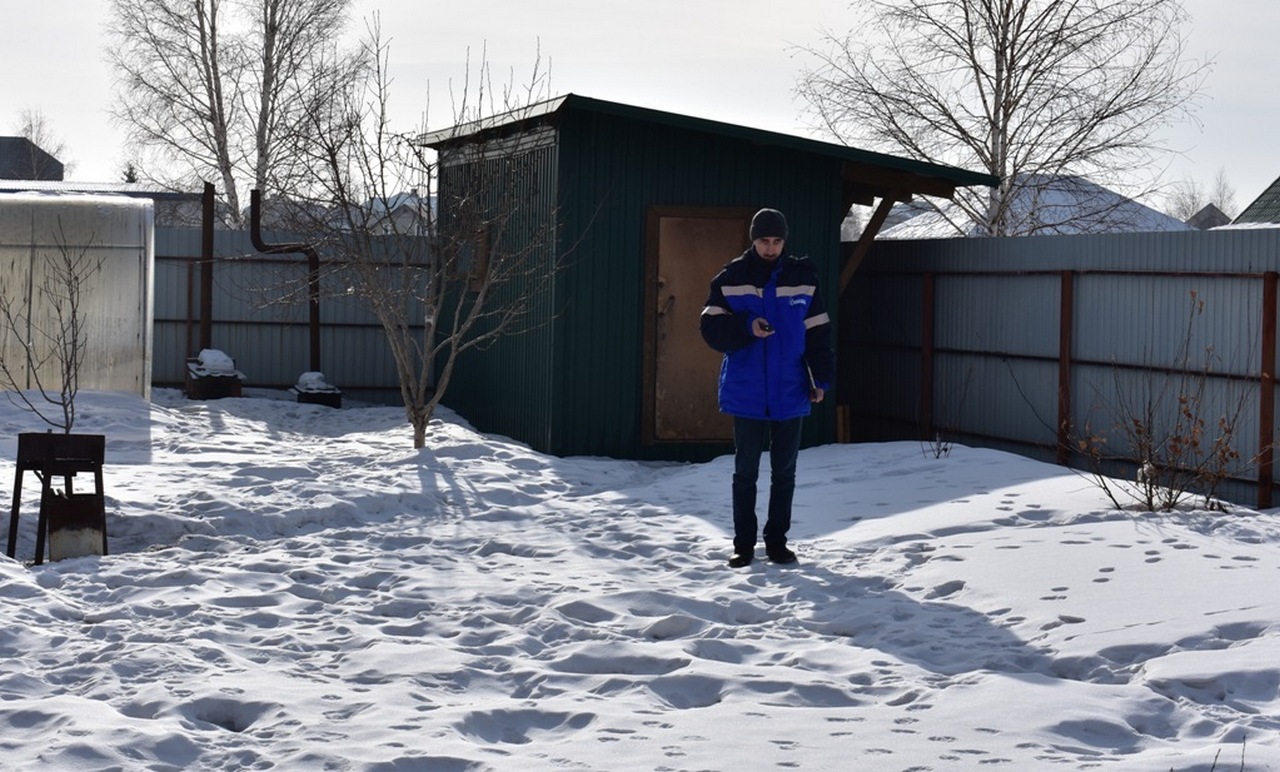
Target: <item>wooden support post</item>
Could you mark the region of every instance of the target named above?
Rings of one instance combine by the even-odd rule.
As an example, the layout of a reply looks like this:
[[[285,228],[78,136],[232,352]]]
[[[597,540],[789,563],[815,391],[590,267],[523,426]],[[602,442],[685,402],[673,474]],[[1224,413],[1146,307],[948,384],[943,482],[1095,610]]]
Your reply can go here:
[[[899,195],[896,191],[881,199],[880,203],[865,227],[850,256],[842,268],[839,283],[839,295],[843,294],[859,265],[869,251],[870,247]]]
[[[935,273],[928,272],[923,275],[921,362],[920,415],[921,440],[928,442],[932,440],[934,432],[933,419],[934,388],[935,306]]]
[[[1260,369],[1259,416],[1259,439],[1257,507],[1262,510],[1272,507],[1273,473],[1275,433],[1275,378],[1277,331],[1277,281],[1280,274],[1269,272],[1263,276],[1262,322],[1261,333],[1262,345]]]
[[[1073,335],[1074,287],[1074,274],[1070,271],[1062,271],[1060,281],[1060,297],[1058,375],[1057,453],[1056,458],[1058,465],[1068,465],[1070,458],[1070,432],[1072,407],[1071,398],[1071,372]]]
[[[205,182],[202,201],[202,226],[200,288],[200,314],[199,345],[201,350],[212,348],[213,271],[215,200],[214,185]]]

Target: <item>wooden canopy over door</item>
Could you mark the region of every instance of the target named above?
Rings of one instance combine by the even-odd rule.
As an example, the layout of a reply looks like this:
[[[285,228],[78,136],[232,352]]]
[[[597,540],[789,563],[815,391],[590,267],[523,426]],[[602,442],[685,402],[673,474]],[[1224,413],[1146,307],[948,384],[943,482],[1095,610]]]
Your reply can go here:
[[[722,355],[709,348],[701,337],[698,323],[712,277],[746,248],[752,210],[737,208],[679,207],[652,207],[647,216],[646,265],[646,308],[644,441],[648,444],[667,441],[681,442],[698,441],[726,442],[732,440],[732,420],[718,410],[717,387]]]

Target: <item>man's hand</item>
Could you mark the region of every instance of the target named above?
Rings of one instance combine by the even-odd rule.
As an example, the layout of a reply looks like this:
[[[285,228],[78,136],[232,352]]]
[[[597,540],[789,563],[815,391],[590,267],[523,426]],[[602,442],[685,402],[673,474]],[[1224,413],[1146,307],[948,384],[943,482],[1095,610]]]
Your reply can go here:
[[[822,387],[816,387],[811,388],[810,399],[812,403],[821,403],[825,396],[825,391]]]
[[[774,334],[774,329],[763,317],[756,317],[752,322],[751,330],[753,335],[758,338],[766,338]]]

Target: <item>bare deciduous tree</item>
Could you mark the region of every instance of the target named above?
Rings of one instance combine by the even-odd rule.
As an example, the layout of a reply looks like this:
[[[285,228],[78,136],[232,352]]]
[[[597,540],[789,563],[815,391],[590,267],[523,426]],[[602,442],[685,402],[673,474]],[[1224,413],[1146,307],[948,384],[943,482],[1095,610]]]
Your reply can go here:
[[[1227,178],[1225,170],[1220,168],[1217,173],[1211,186],[1207,190],[1197,179],[1185,178],[1173,184],[1166,198],[1166,207],[1170,215],[1184,221],[1188,220],[1211,203],[1229,217],[1234,217],[1238,212],[1235,201],[1235,190]]]
[[[74,164],[66,159],[68,149],[63,140],[54,133],[45,115],[40,110],[28,109],[20,113],[17,129],[17,135],[27,139],[35,146],[62,164],[64,175],[72,171]],[[45,159],[32,152],[29,179],[46,179],[48,171],[44,165]]]
[[[425,125],[407,134],[393,131],[389,117],[388,50],[374,21],[370,31],[365,59],[373,64],[370,78],[359,88],[351,87],[310,113],[306,130],[319,140],[306,164],[315,175],[306,189],[316,192],[313,199],[295,203],[288,215],[325,258],[327,283],[343,287],[373,313],[384,331],[396,365],[400,389],[415,448],[424,447],[428,425],[451,380],[459,356],[531,325],[530,300],[553,281],[559,258],[552,253],[554,212],[542,212],[534,202],[534,185],[519,153],[466,166],[462,178],[451,180],[449,200],[439,200],[441,170],[431,150],[419,144]],[[479,87],[465,85],[454,115],[473,119],[487,113],[482,106],[494,104],[487,64],[479,67]],[[527,90],[519,95],[508,87],[496,98],[506,111],[529,104],[547,86],[536,65]]]
[[[1037,197],[1028,188],[1065,175],[1083,177],[1135,193],[1131,180],[1144,174],[1154,156],[1164,152],[1159,133],[1167,125],[1188,115],[1207,67],[1184,58],[1183,26],[1187,17],[1178,0],[867,0],[853,7],[858,19],[847,35],[828,34],[822,47],[810,49],[818,64],[804,73],[798,89],[820,126],[841,141],[922,160],[979,169],[1000,177],[1003,184],[986,194],[970,190],[958,191],[956,199],[968,217],[991,235],[1017,235],[1011,214],[1013,202]]]
[[[336,43],[344,28],[352,0],[248,0],[234,4],[218,0],[112,0],[109,58],[115,70],[119,92],[114,116],[127,130],[130,143],[157,156],[147,167],[165,169],[156,181],[172,187],[193,189],[198,180],[217,179],[233,224],[241,224],[242,184],[273,192],[289,189],[300,173],[296,160],[309,137],[297,130],[316,99],[325,99],[343,79],[354,77],[361,63],[338,51]]]
[[[50,425],[70,434],[75,422],[80,369],[87,350],[90,326],[80,305],[85,285],[102,269],[101,258],[90,255],[93,238],[83,245],[70,244],[59,220],[59,232],[55,234],[56,252],[40,254],[32,262],[25,282],[11,282],[0,289],[0,371],[0,386],[11,401],[21,405]]]

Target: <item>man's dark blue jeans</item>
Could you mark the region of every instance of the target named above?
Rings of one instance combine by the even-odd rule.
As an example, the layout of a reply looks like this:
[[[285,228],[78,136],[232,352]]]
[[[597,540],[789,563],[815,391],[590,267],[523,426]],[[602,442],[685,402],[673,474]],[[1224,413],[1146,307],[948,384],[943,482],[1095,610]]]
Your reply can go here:
[[[734,550],[736,554],[752,555],[757,541],[758,523],[756,512],[757,484],[761,457],[767,446],[770,452],[771,475],[767,516],[763,532],[766,549],[785,547],[790,526],[802,418],[774,421],[734,417],[735,466],[732,485],[734,531]]]

